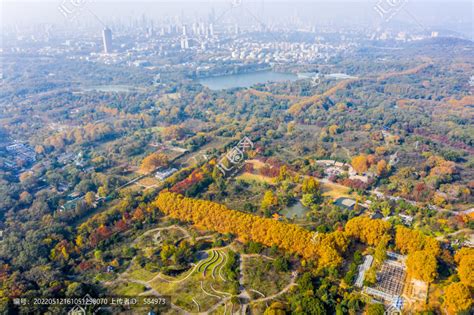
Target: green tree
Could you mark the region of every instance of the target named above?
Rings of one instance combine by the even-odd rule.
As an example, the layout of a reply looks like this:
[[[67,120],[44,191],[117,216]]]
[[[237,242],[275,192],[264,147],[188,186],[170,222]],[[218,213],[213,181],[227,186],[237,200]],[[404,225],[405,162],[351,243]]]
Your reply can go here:
[[[312,194],[316,195],[320,193],[320,183],[314,178],[312,177],[308,177],[304,179],[302,186],[302,192],[305,194]]]
[[[367,308],[367,315],[384,315],[385,311],[383,304],[377,303],[373,304],[370,304]]]
[[[287,314],[287,310],[285,305],[283,303],[279,302],[274,302],[265,310],[264,315],[283,315]]]
[[[264,210],[269,210],[275,206],[276,206],[277,202],[277,199],[274,194],[271,190],[267,190],[264,195],[261,205],[261,209]]]
[[[96,200],[96,196],[95,193],[91,192],[87,192],[84,198],[84,200],[87,205],[87,206],[92,207]]]

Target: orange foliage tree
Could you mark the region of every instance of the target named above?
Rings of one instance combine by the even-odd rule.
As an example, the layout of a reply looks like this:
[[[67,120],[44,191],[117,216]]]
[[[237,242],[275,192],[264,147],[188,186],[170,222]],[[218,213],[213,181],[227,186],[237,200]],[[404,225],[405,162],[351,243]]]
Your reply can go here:
[[[366,244],[371,245],[375,245],[379,243],[383,236],[389,232],[391,228],[391,224],[386,221],[378,219],[371,219],[367,217],[355,217],[350,220],[346,223],[345,230],[348,235],[357,239]]]
[[[154,170],[158,167],[163,167],[168,165],[168,157],[164,154],[157,152],[151,154],[144,158],[141,164],[140,169],[145,172],[150,172]]]
[[[460,283],[454,283],[445,288],[445,292],[444,307],[448,310],[448,314],[458,314],[461,312],[466,311],[470,309],[472,305],[472,300],[469,288],[467,288],[464,284]]]
[[[355,157],[354,157],[351,162],[351,164],[355,171],[361,174],[367,171],[368,169],[368,161],[366,156],[364,155],[360,155]]]
[[[432,282],[437,276],[437,261],[435,256],[431,252],[427,251],[416,251],[408,255],[406,262],[407,268],[407,274],[413,278],[427,282]]]
[[[155,204],[162,212],[171,217],[184,221],[192,222],[199,228],[216,231],[223,234],[230,233],[236,235],[242,242],[255,241],[267,246],[276,246],[293,254],[298,254],[306,259],[318,262],[318,267],[340,266],[343,260],[341,253],[348,247],[348,240],[342,232],[336,232],[329,234],[319,234],[316,240],[312,233],[299,226],[269,219],[246,213],[229,209],[222,205],[208,201],[191,199],[175,193],[164,191],[156,199]]]
[[[455,254],[455,260],[458,265],[458,274],[460,279],[462,283],[469,287],[474,287],[474,249],[470,248],[464,247]]]
[[[395,243],[396,247],[404,254],[409,254],[413,252],[422,250],[426,250],[436,256],[440,255],[440,249],[438,241],[432,237],[426,236],[420,231],[410,229],[403,226],[397,226],[396,230]]]

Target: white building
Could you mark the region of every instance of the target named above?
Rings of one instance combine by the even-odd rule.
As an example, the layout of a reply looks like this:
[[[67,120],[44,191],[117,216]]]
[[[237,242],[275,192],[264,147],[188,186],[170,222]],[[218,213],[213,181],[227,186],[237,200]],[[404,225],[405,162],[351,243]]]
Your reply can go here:
[[[172,168],[167,170],[161,171],[157,171],[155,175],[156,178],[162,181],[169,177],[173,174],[178,171],[176,168]]]

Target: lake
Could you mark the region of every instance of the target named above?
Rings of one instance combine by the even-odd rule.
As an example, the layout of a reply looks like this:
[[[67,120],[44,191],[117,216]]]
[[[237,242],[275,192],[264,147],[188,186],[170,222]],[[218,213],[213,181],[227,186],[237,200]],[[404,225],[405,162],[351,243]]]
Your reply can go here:
[[[309,210],[300,203],[302,202],[298,202],[292,206],[281,211],[280,213],[286,217],[290,219],[294,217],[295,216],[298,218],[304,218],[306,214]]]
[[[297,75],[293,74],[276,72],[272,71],[260,71],[262,72],[247,73],[231,75],[220,76],[201,79],[198,82],[212,90],[218,90],[236,88],[245,88],[250,87],[256,84],[262,83],[273,82],[294,81],[298,79]]]

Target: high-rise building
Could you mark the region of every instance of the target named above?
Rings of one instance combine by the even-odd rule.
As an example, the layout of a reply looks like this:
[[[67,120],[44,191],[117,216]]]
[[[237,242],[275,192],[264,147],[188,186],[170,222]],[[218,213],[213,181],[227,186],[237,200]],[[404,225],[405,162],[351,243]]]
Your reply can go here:
[[[186,50],[189,49],[189,41],[187,37],[185,37],[181,39],[181,48],[182,50]]]
[[[106,53],[110,53],[112,50],[112,32],[107,26],[103,31],[103,38],[104,52]]]
[[[211,23],[209,26],[209,34],[212,38],[214,35],[214,25]]]

